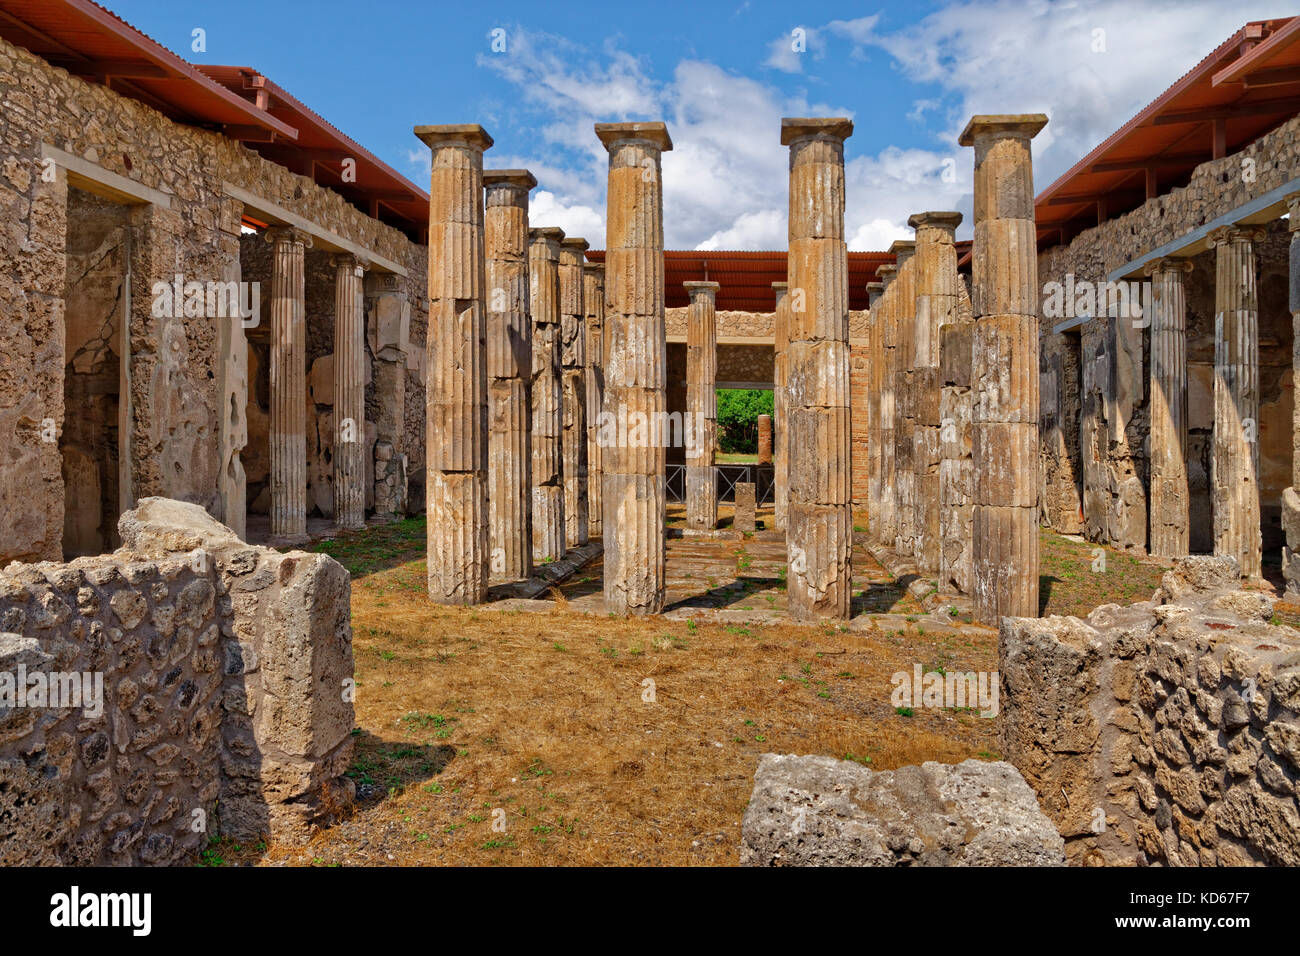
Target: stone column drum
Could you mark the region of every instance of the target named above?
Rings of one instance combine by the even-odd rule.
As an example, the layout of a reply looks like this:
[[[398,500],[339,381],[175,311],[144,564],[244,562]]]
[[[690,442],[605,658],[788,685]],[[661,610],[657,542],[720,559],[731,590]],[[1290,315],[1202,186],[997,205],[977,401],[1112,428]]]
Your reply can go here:
[[[333,258],[336,274],[334,374],[334,500],[336,525],[342,530],[357,530],[365,527],[365,483],[366,479],[365,404],[366,362],[363,277],[369,262],[350,254],[337,254]]]
[[[517,580],[532,576],[532,485],[530,391],[532,364],[532,333],[529,280],[529,194],[537,180],[526,170],[485,170],[485,241],[488,300],[487,323],[487,361],[489,416],[488,457],[490,574],[494,579]]]
[[[895,434],[897,407],[894,390],[897,365],[897,326],[894,304],[896,293],[894,285],[897,269],[892,263],[876,268],[881,282],[881,294],[878,304],[879,315],[877,324],[880,334],[879,365],[875,374],[878,392],[878,416],[880,493],[876,509],[870,517],[870,531],[875,542],[886,547],[894,547],[897,528]]]
[[[271,539],[277,546],[306,542],[306,391],[305,274],[304,270],[305,250],[313,244],[310,235],[293,227],[277,226],[266,230],[265,239],[273,245],[271,305],[270,402],[269,440],[271,499]]]
[[[844,141],[853,133],[853,124],[844,118],[790,119],[782,119],[781,142],[790,148],[789,221],[789,341],[785,374],[790,426],[788,477],[789,489],[787,537],[789,610],[794,620],[846,619],[850,614],[852,526],[847,249],[844,237]]]
[[[620,418],[644,416],[656,432],[666,413],[666,335],[664,305],[663,212],[661,154],[673,147],[664,123],[597,123],[594,130],[609,154],[607,201],[606,278],[607,336],[605,407]],[[646,442],[620,440],[603,450],[604,597],[609,613],[658,614],[663,608],[665,583],[665,452],[660,435]]]
[[[959,307],[959,280],[953,234],[963,218],[958,212],[924,212],[909,217],[909,225],[916,230],[915,283],[914,363],[911,406],[914,418],[912,462],[915,478],[913,520],[915,566],[918,574],[927,579],[938,579],[942,539],[940,526],[941,400],[942,396],[941,351],[941,328],[955,319]]]
[[[1261,539],[1259,489],[1259,409],[1258,308],[1255,244],[1264,237],[1262,229],[1223,227],[1210,232],[1207,240],[1216,253],[1214,412],[1211,482],[1213,501],[1214,553],[1237,557],[1242,577],[1255,580],[1261,576]]]
[[[529,267],[532,332],[531,398],[532,406],[532,555],[535,563],[557,561],[565,552],[564,484],[562,463],[563,413],[562,395],[559,260],[563,231],[554,227],[530,229]]]
[[[1152,291],[1150,322],[1150,422],[1149,440],[1150,494],[1150,553],[1161,557],[1179,557],[1189,554],[1189,492],[1186,459],[1187,415],[1186,307],[1184,277],[1192,268],[1191,261],[1165,257],[1148,264],[1145,271],[1151,277]]]
[[[394,274],[371,271],[366,279],[367,337],[374,360],[374,406],[376,410],[374,456],[374,517],[383,521],[399,520],[408,510],[408,462],[405,449],[410,307],[402,278]]]
[[[602,449],[599,436],[605,382],[604,375],[604,284],[604,264],[588,262],[584,266],[584,305],[586,313],[586,349],[587,371],[586,389],[588,442],[588,537],[601,537],[603,526],[602,490],[603,480]]]
[[[973,589],[973,476],[971,424],[972,323],[963,309],[951,323],[940,328],[941,378],[940,409],[940,475],[939,532],[941,541],[938,580],[939,593],[944,596],[971,596]]]
[[[783,531],[787,528],[788,504],[788,447],[785,440],[789,430],[788,408],[786,392],[786,353],[788,345],[789,307],[787,282],[772,282],[775,297],[774,318],[774,412],[773,483],[774,509],[773,519],[776,530]]]
[[[757,416],[757,464],[762,465],[773,465],[773,420],[771,415],[761,414]]]
[[[586,545],[589,538],[588,513],[587,410],[586,313],[584,301],[584,265],[587,240],[568,236],[561,243],[559,270],[561,306],[561,349],[563,424],[562,447],[565,504],[566,546],[570,548]]]
[[[485,601],[489,579],[487,397],[483,152],[492,145],[492,138],[477,124],[415,127],[415,134],[431,148],[428,290],[429,310],[426,356],[426,419],[428,588],[431,600],[441,604],[470,605]]]
[[[1044,114],[976,116],[969,121],[958,142],[975,149],[973,282],[972,407],[973,514],[975,619],[995,627],[1003,616],[1038,617],[1039,610],[1038,472],[1039,306],[1031,140],[1048,122]]]
[[[894,441],[895,553],[904,566],[910,566],[914,560],[916,536],[915,521],[915,467],[913,463],[913,448],[915,421],[913,384],[915,364],[916,265],[913,260],[916,242],[899,240],[893,243],[889,251],[895,256],[897,271],[893,288],[893,320],[896,331],[894,364]]]
[[[717,524],[716,470],[714,464],[717,410],[716,395],[716,293],[720,285],[715,282],[683,282],[690,299],[687,317],[687,381],[686,414],[683,431],[688,440],[686,452],[686,528],[696,530],[713,530]]]

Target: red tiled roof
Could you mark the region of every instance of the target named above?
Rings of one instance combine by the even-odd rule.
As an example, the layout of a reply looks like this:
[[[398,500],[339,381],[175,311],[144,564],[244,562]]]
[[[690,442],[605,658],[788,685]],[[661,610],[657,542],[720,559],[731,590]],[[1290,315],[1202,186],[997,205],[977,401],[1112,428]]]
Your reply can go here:
[[[1249,22],[1042,192],[1035,199],[1039,246],[1048,246],[1072,239],[1077,232],[1135,208],[1161,191],[1185,183],[1196,165],[1235,152],[1300,112],[1300,17]]]

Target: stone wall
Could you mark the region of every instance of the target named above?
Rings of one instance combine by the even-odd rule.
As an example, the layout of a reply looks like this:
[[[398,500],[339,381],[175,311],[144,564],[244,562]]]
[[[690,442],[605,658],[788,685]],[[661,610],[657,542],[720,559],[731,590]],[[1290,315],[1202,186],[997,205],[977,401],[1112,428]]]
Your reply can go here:
[[[1164,578],[1152,601],[1125,607],[1107,604],[1085,618],[1003,619],[999,644],[1002,756],[1020,770],[1066,841],[1066,854],[1072,863],[1096,865],[1300,865],[1300,631],[1272,624],[1272,599],[1260,592],[1237,590],[1240,570],[1232,557],[1182,559]]]
[[[1146,475],[1148,331],[1105,315],[1087,321],[1076,333],[1053,334],[1053,326],[1061,319],[1043,318],[1041,336],[1041,495],[1043,519],[1062,532],[1084,531],[1091,539],[1122,548],[1144,548],[1147,542]],[[1186,183],[1038,255],[1039,282],[1103,282],[1109,272],[1289,182],[1300,168],[1300,120],[1298,116],[1235,154],[1197,166]],[[1271,434],[1261,445],[1262,508],[1266,551],[1280,547],[1280,498],[1290,460],[1290,388],[1289,365],[1290,317],[1283,280],[1287,269],[1285,235],[1278,223],[1271,223],[1269,238],[1257,248],[1260,276],[1261,437]],[[1203,418],[1213,410],[1209,394],[1213,369],[1213,252],[1195,257],[1196,271],[1187,278],[1189,410],[1188,466],[1191,501],[1192,551],[1208,550],[1209,542],[1197,532],[1209,527],[1208,427]],[[1208,329],[1209,340],[1197,342],[1198,329]]]
[[[17,706],[0,696],[0,865],[78,865],[177,864],[192,861],[212,835],[299,844],[351,796],[351,784],[343,775],[351,759],[353,715],[349,576],[327,556],[247,546],[196,505],[149,497],[120,520],[123,548],[115,553],[66,563],[11,564],[0,576],[0,691],[21,672],[99,675],[99,707]]]
[[[0,273],[0,297],[8,318],[0,326],[0,560],[61,559],[64,505],[62,463],[57,436],[80,409],[66,409],[63,389],[68,190],[68,171],[42,162],[42,144],[57,148],[170,197],[169,209],[152,203],[121,206],[131,239],[128,259],[133,291],[127,324],[130,433],[125,442],[130,499],[158,494],[198,503],[216,515],[223,511],[218,476],[232,472],[231,459],[242,450],[243,407],[227,411],[227,388],[240,377],[226,374],[242,360],[243,333],[206,317],[153,316],[151,290],[155,281],[171,282],[176,274],[201,282],[239,278],[242,203],[227,195],[223,184],[230,182],[403,266],[410,274],[401,283],[414,307],[411,322],[422,345],[428,251],[397,230],[367,216],[340,195],[263,158],[225,135],[172,122],[146,105],[75,77],[0,39],[0,157],[0,243],[10,252]],[[55,440],[44,440],[46,421],[53,423]]]

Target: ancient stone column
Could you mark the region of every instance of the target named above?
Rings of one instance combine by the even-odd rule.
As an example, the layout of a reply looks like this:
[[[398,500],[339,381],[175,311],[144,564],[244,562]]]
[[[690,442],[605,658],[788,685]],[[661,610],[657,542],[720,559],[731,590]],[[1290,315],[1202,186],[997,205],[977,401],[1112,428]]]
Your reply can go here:
[[[716,470],[714,466],[714,451],[716,440],[716,295],[719,283],[688,281],[683,283],[690,300],[687,317],[687,374],[686,419],[683,430],[689,439],[686,451],[686,527],[695,530],[713,530],[717,524]]]
[[[395,274],[370,272],[367,278],[367,337],[374,360],[374,406],[376,410],[374,456],[374,517],[386,521],[397,520],[407,513],[408,493],[408,461],[405,454],[406,398],[408,363],[410,306],[401,278]]]
[[[961,134],[960,144],[975,147],[973,284],[972,419],[974,582],[975,619],[995,627],[1003,616],[1036,617],[1039,612],[1038,477],[1039,308],[1031,140],[1047,123],[1046,115],[975,115]]]
[[[559,268],[561,307],[561,345],[563,428],[562,448],[565,503],[566,545],[571,548],[586,544],[589,539],[588,495],[587,406],[586,313],[584,301],[584,265],[587,240],[575,237],[562,239]]]
[[[869,529],[875,542],[886,547],[894,547],[897,529],[895,432],[897,413],[895,386],[897,366],[897,325],[894,304],[896,293],[894,283],[897,273],[897,265],[889,264],[876,268],[883,288],[877,306],[879,313],[877,324],[880,331],[879,365],[875,372],[878,394],[878,416],[880,491],[877,506],[870,518]]]
[[[788,449],[788,606],[793,619],[847,618],[850,612],[852,531],[847,249],[844,237],[844,142],[854,128],[849,119],[787,119],[782,120],[781,143],[790,147],[789,219],[789,341],[785,374],[791,438]]]
[[[269,442],[271,497],[271,536],[274,544],[283,545],[306,542],[306,340],[304,302],[305,292],[304,251],[313,244],[310,235],[293,227],[276,226],[266,230],[265,237],[273,246],[271,305],[270,400]]]
[[[914,419],[912,462],[915,476],[913,520],[914,546],[913,552],[917,573],[926,579],[937,579],[941,553],[940,507],[941,419],[942,377],[940,369],[941,328],[952,321],[958,312],[960,280],[953,234],[963,218],[959,212],[924,212],[909,217],[909,225],[916,230],[915,281],[914,363],[911,406]]]
[[[1150,429],[1149,433],[1150,521],[1150,553],[1161,557],[1179,557],[1189,553],[1189,492],[1186,460],[1187,412],[1186,305],[1183,276],[1193,268],[1190,260],[1165,257],[1148,264],[1145,271],[1151,278],[1150,326]]]
[[[529,279],[529,193],[537,181],[527,170],[485,170],[485,239],[488,300],[487,329],[487,361],[489,416],[489,539],[491,576],[504,580],[526,579],[532,575],[532,486],[530,388],[532,369],[532,332]]]
[[[940,411],[940,498],[939,507],[940,563],[938,575],[939,593],[943,596],[970,596],[973,591],[973,481],[971,419],[971,389],[973,325],[967,310],[961,309],[950,324],[943,325],[940,330],[941,378]]]
[[[1221,227],[1207,237],[1216,254],[1214,418],[1211,481],[1213,496],[1214,553],[1237,557],[1243,579],[1261,577],[1261,536],[1258,475],[1259,443],[1258,299],[1256,285],[1255,243],[1264,237],[1258,228]]]
[[[866,409],[867,418],[866,431],[868,532],[874,541],[880,496],[880,442],[879,375],[880,359],[883,349],[883,331],[880,324],[880,303],[883,291],[883,282],[874,281],[866,284],[869,303],[868,326],[868,344],[864,377],[864,384],[867,396]]]
[[[431,148],[428,290],[429,308],[426,359],[427,546],[429,595],[437,603],[467,605],[481,603],[486,597],[490,571],[488,540],[488,450],[483,153],[493,142],[480,125],[417,126],[414,133]]]
[[[773,420],[771,415],[761,414],[757,416],[757,464],[762,465],[773,465]]]
[[[594,130],[609,153],[607,197],[606,294],[608,339],[605,408],[620,418],[646,420],[654,433],[666,417],[666,333],[664,307],[663,212],[661,153],[673,147],[664,123],[597,123]],[[629,426],[628,436],[603,449],[604,597],[609,613],[655,614],[663,610],[665,545],[665,437],[652,433],[648,442],[639,439]]]
[[[1292,484],[1282,492],[1282,524],[1286,539],[1282,557],[1282,570],[1285,583],[1284,599],[1291,603],[1300,602],[1300,507],[1300,402],[1294,402],[1293,411]],[[1289,251],[1289,306],[1293,320],[1293,382],[1300,374],[1300,192],[1287,198],[1289,215],[1288,226],[1291,236]]]
[[[913,260],[916,242],[899,240],[893,243],[889,250],[895,257],[897,271],[893,291],[893,319],[896,330],[894,390],[895,420],[894,424],[895,454],[894,466],[895,530],[894,550],[903,567],[910,566],[914,560],[916,536],[915,519],[915,471],[913,451],[915,424],[913,385],[915,362],[915,276],[916,266]]]
[[[786,387],[786,355],[788,344],[789,306],[787,282],[772,282],[775,297],[774,320],[774,425],[775,432],[773,488],[774,500],[774,512],[773,519],[776,530],[783,531],[787,528],[788,504],[788,448],[786,441],[789,427]]]
[[[529,268],[532,333],[531,395],[532,409],[532,554],[534,562],[543,563],[558,560],[565,552],[565,504],[562,459],[563,425],[559,264],[562,230],[554,227],[530,229]]]
[[[366,362],[363,279],[368,262],[353,254],[335,254],[332,260],[336,270],[335,302],[334,379],[334,479],[333,484],[335,520],[340,530],[358,530],[365,527],[365,483],[366,479],[365,402]]]
[[[589,537],[601,537],[603,532],[603,511],[601,494],[603,483],[602,447],[599,438],[600,417],[602,412],[605,381],[604,323],[604,264],[587,262],[584,266],[584,305],[586,313],[586,350],[587,370],[586,389],[587,409],[588,529]]]

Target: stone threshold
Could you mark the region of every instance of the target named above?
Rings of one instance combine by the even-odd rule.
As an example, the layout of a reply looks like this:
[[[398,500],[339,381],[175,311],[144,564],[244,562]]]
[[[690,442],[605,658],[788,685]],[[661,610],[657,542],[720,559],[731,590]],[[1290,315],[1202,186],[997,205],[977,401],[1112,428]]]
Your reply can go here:
[[[519,599],[534,599],[568,578],[592,560],[603,554],[603,542],[599,539],[592,539],[585,545],[570,549],[558,560],[534,566],[534,575],[527,580],[495,583],[489,586],[488,601]]]
[[[944,594],[937,589],[935,583],[918,575],[914,562],[900,557],[894,549],[867,542],[864,546],[869,554],[900,583],[904,584],[910,596],[928,612],[948,612],[955,607],[959,613],[973,611],[973,604],[970,598],[962,595]]]
[[[724,529],[704,530],[680,528],[666,528],[666,537],[676,539],[687,539],[737,541],[749,540],[770,541],[785,541],[785,536],[783,532],[770,529],[759,529],[753,532],[743,532],[732,529]]]

